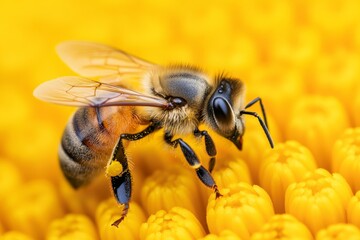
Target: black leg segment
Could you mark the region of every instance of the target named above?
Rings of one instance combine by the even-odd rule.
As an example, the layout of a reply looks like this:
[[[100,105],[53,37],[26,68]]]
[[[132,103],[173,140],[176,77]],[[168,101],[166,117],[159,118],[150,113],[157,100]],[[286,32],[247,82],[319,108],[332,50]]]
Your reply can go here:
[[[215,182],[209,171],[204,168],[201,164],[197,156],[191,147],[185,142],[180,138],[173,140],[172,139],[173,136],[167,133],[166,133],[164,137],[164,138],[166,142],[167,143],[175,148],[179,145],[183,153],[186,160],[189,164],[190,166],[194,168],[196,172],[198,177],[201,181],[204,184],[209,187],[213,189],[216,194],[216,198],[220,197],[221,195]]]
[[[211,137],[206,130],[201,131],[198,129],[197,128],[194,132],[194,135],[197,137],[204,137],[205,141],[205,145],[207,154],[210,156],[209,167],[210,174],[212,172],[215,166],[216,160],[216,158],[215,157],[217,153],[215,145]]]
[[[131,174],[129,169],[126,155],[122,140],[135,141],[141,139],[151,133],[160,128],[158,124],[153,123],[142,131],[138,133],[132,134],[122,134],[119,139],[118,143],[114,149],[111,159],[108,166],[117,161],[121,164],[122,170],[119,174],[111,177],[111,183],[114,195],[115,195],[116,199],[120,204],[124,205],[124,209],[120,218],[113,223],[112,225],[117,227],[122,221],[125,217],[128,211],[129,203],[131,196],[132,189],[131,188],[131,180],[132,182]]]

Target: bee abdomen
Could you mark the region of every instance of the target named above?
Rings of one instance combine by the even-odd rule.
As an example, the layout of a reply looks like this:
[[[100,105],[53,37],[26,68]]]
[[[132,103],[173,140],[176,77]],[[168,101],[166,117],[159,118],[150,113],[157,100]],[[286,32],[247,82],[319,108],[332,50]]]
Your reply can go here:
[[[82,108],[77,111],[73,117],[68,123],[64,131],[58,153],[61,167],[64,175],[71,185],[75,188],[77,188],[89,182],[99,171],[99,165],[106,164],[99,160],[106,151],[100,154],[94,149],[96,145],[99,145],[97,135],[101,134],[100,129],[101,127],[90,120],[89,108]]]

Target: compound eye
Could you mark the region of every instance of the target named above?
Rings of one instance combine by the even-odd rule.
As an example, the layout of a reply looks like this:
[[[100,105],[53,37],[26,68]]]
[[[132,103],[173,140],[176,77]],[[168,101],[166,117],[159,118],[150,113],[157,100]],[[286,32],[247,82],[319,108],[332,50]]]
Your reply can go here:
[[[225,128],[227,130],[231,130],[234,128],[235,124],[235,120],[234,113],[228,101],[221,97],[218,97],[213,100],[213,111],[215,119],[220,128]]]

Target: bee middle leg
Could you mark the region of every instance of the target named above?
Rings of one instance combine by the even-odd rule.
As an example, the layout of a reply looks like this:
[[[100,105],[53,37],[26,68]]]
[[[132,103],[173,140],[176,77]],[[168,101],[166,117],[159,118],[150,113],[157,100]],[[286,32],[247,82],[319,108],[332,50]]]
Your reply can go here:
[[[211,137],[206,130],[201,131],[198,129],[197,128],[194,132],[194,135],[197,137],[204,137],[205,141],[205,145],[206,151],[208,155],[210,158],[209,163],[209,167],[208,169],[210,173],[212,172],[215,166],[216,160],[215,156],[216,156],[217,153],[215,145]]]
[[[164,139],[166,143],[170,145],[175,148],[179,145],[186,160],[190,166],[194,168],[198,177],[201,181],[204,184],[208,187],[212,188],[216,194],[216,198],[217,198],[223,195],[219,192],[219,191],[214,179],[213,178],[210,173],[206,168],[202,166],[197,156],[192,148],[184,141],[180,138],[173,140],[172,141],[173,136],[169,133],[165,133]]]
[[[115,148],[114,149],[111,160],[110,161],[108,167],[115,163],[115,162],[119,162],[121,166],[121,169],[117,175],[111,175],[111,183],[114,195],[115,195],[116,199],[120,204],[124,205],[124,208],[121,217],[112,224],[112,225],[117,227],[124,219],[127,214],[129,207],[129,203],[131,196],[132,191],[131,186],[132,180],[130,170],[128,167],[128,163],[125,151],[122,140],[135,141],[141,139],[146,136],[158,129],[160,125],[153,123],[141,132],[133,134],[121,134],[121,135]]]

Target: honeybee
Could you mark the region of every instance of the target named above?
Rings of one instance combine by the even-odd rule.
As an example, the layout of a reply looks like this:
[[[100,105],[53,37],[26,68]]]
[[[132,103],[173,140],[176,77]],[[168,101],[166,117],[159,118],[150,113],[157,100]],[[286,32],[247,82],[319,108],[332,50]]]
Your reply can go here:
[[[261,98],[256,98],[246,105],[244,103],[244,95],[245,87],[242,81],[222,75],[212,78],[198,68],[185,65],[176,65],[164,67],[151,63],[108,46],[92,43],[71,41],[58,44],[57,51],[60,57],[73,71],[82,76],[66,76],[45,82],[34,89],[34,96],[47,102],[80,107],[71,118],[64,131],[58,153],[62,171],[69,183],[76,188],[88,183],[92,178],[106,167],[119,166],[110,176],[113,193],[118,203],[124,206],[121,217],[111,225],[117,226],[124,219],[128,211],[131,194],[131,174],[128,164],[124,141],[135,141],[163,128],[165,142],[175,148],[179,146],[188,164],[195,170],[201,182],[214,190],[216,197],[222,196],[211,174],[215,165],[216,147],[207,131],[198,129],[203,122],[220,135],[231,141],[240,151],[242,147],[242,139],[244,132],[244,115],[250,115],[257,118],[266,135],[271,147],[273,147],[273,141],[268,130],[265,111]],[[185,135],[192,134],[198,138],[204,138],[206,152],[210,157],[208,170],[202,165],[193,149],[181,138],[174,139],[175,135]],[[123,84],[128,80],[143,86],[143,92],[131,90]],[[264,120],[256,113],[245,110],[256,103],[260,104]],[[142,131],[134,132],[139,125],[146,125]]]

